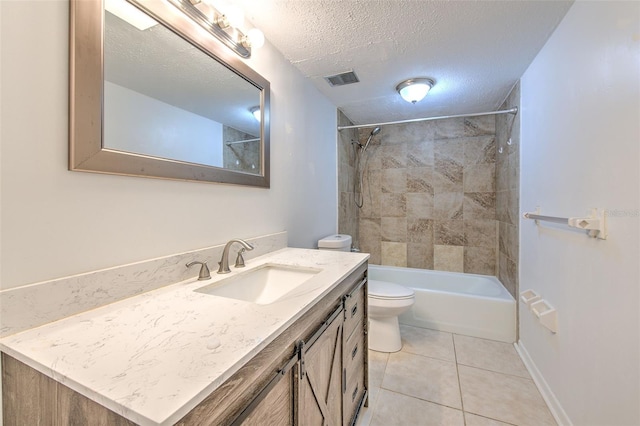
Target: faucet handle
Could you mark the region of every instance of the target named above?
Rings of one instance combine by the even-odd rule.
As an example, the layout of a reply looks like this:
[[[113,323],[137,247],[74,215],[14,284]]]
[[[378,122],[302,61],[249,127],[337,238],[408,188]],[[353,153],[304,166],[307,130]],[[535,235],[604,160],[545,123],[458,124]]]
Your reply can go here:
[[[190,267],[196,264],[200,264],[201,268],[199,272],[198,280],[207,280],[211,278],[210,272],[206,262],[192,261],[194,262],[187,263],[185,266]]]
[[[240,267],[245,267],[245,263],[244,259],[242,255],[246,250],[245,248],[241,248],[237,253],[237,259],[236,257],[235,267],[239,268]]]

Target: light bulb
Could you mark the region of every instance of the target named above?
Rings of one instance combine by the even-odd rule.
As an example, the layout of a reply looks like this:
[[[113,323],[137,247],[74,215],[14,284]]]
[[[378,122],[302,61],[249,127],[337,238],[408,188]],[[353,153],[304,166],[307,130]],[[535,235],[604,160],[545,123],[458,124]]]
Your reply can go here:
[[[262,47],[264,45],[265,39],[263,32],[257,28],[252,28],[254,29],[249,30],[247,34],[247,37],[250,43],[250,46],[257,49]]]

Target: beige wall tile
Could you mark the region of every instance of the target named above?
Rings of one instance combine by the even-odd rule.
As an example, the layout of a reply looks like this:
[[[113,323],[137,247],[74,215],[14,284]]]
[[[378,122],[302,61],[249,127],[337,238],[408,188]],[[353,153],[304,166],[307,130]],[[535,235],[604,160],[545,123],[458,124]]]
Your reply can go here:
[[[456,272],[464,272],[464,247],[460,246],[434,245],[434,269],[436,270]]]
[[[508,258],[514,261],[518,260],[518,227],[504,222],[500,222],[499,229],[499,250],[505,254]]]
[[[418,219],[412,218],[407,220],[406,224],[407,228],[406,235],[407,233],[407,241],[415,243],[420,243],[433,245],[433,233],[434,225],[433,220],[429,219]]]
[[[495,219],[496,215],[496,194],[493,192],[469,192],[464,194],[463,210],[465,219]]]
[[[398,169],[383,169],[381,173],[381,189],[383,193],[403,193],[407,192],[407,169],[396,168]]]
[[[381,244],[381,260],[383,265],[403,267],[407,266],[407,243],[389,242],[384,242],[384,240]]]
[[[406,168],[407,164],[406,155],[406,144],[389,144],[385,145],[384,143],[378,148],[376,148],[376,152],[380,157],[381,169],[397,168]]]
[[[442,193],[438,193],[434,195],[434,206],[433,213],[435,219],[446,220],[454,220],[463,218],[463,206],[464,196],[462,192],[446,192]]]
[[[359,223],[359,247],[362,252],[369,253],[370,255],[369,263],[376,264],[381,264],[381,244],[380,223],[380,219],[370,219],[360,218]]]
[[[434,245],[459,246],[466,246],[464,226],[464,221],[460,220],[442,221],[436,220],[434,223]]]
[[[433,251],[434,247],[432,242],[426,244],[424,243],[415,243],[409,242],[407,245],[407,266],[411,268],[432,269],[434,268],[434,256]]]
[[[406,196],[406,212],[407,218],[433,218],[434,216],[433,212],[434,206],[434,195],[427,193],[408,193]]]
[[[471,165],[496,163],[496,152],[495,135],[488,135],[486,136],[470,137],[464,139],[464,163],[465,167]]]
[[[425,193],[434,194],[433,181],[433,167],[416,167],[407,169],[406,180],[406,192],[411,193]]]
[[[517,278],[518,272],[517,264],[512,260],[507,257],[504,253],[500,252],[498,255],[498,278],[511,295],[517,300],[518,288]]]
[[[406,147],[407,159],[407,167],[412,168],[417,167],[434,166],[434,150],[433,141],[428,139],[423,139],[411,143],[407,143]]]
[[[464,219],[464,230],[465,244],[469,246],[479,247],[496,248],[498,230],[497,227],[498,222],[496,220],[488,219]]]
[[[463,176],[463,188],[464,192],[495,192],[495,163],[490,164],[472,165],[465,166]]]
[[[496,248],[476,247],[465,246],[464,249],[464,272],[469,273],[496,276]]]
[[[401,242],[407,242],[407,219],[404,217],[382,217],[380,224],[381,228],[380,230],[382,241]]]
[[[406,199],[405,194],[383,193],[380,196],[380,217],[402,217],[406,216]]]

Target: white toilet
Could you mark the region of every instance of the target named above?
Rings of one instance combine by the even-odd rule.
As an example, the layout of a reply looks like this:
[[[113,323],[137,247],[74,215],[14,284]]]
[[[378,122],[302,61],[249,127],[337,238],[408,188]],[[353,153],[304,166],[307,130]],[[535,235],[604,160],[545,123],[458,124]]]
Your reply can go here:
[[[390,282],[374,280],[369,280],[368,283],[369,349],[381,352],[396,352],[400,350],[402,345],[398,320],[398,316],[408,310],[415,302],[414,291],[409,288]],[[324,250],[350,251],[352,239],[350,235],[340,234],[334,234],[326,237],[318,241],[318,248]]]
[[[402,346],[398,318],[398,316],[408,310],[415,302],[414,290],[391,282],[373,280],[369,280],[368,285],[369,343],[369,349],[381,352],[396,352],[400,350]]]
[[[349,252],[351,251],[352,238],[350,235],[342,234],[335,234],[323,238],[318,241],[318,248],[322,250],[344,251]]]

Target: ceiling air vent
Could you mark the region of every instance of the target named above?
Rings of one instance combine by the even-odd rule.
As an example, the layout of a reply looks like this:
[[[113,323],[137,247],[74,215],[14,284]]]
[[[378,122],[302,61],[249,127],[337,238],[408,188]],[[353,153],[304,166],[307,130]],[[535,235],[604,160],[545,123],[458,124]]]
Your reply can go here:
[[[359,82],[357,75],[352,71],[347,72],[331,76],[324,77],[325,79],[332,87],[345,85]]]

